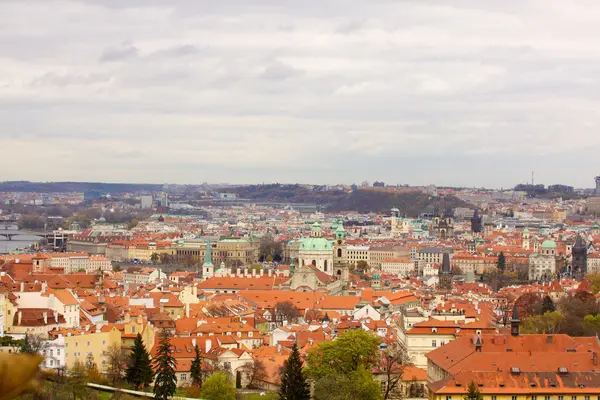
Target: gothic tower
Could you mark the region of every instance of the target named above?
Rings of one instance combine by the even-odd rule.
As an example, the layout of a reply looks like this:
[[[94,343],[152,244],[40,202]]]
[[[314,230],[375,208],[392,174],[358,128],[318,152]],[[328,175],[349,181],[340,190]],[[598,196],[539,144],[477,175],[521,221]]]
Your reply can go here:
[[[581,235],[578,234],[574,245],[572,249],[572,274],[579,279],[583,279],[584,276],[587,272],[587,246]]]
[[[451,291],[452,287],[453,273],[451,269],[449,253],[445,252],[443,255],[443,261],[441,270],[439,272],[439,282],[438,286],[439,290],[444,291]]]
[[[471,229],[473,233],[481,233],[483,230],[483,218],[479,213],[478,209],[475,209],[473,217],[471,219]]]

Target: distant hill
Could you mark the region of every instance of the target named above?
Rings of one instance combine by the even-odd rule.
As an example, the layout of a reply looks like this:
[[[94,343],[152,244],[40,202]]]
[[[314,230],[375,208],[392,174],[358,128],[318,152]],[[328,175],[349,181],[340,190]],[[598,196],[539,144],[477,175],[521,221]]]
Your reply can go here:
[[[84,192],[97,191],[101,193],[122,193],[144,191],[158,191],[162,190],[163,185],[153,184],[136,184],[114,183],[80,182],[40,182],[18,181],[6,181],[0,183],[0,192],[30,192],[45,193],[68,192]]]
[[[298,185],[270,184],[272,185],[253,185],[227,189],[222,191],[236,193],[239,197],[260,202],[265,201],[299,203],[314,203],[326,208],[328,212],[357,211],[363,213],[373,212],[380,213],[388,213],[392,207],[398,208],[402,214],[412,217],[417,217],[420,213],[436,208],[442,211],[448,208],[454,208],[458,207],[473,208],[473,206],[453,196],[439,197],[433,197],[421,192],[394,193],[380,190],[361,189],[348,193],[341,191],[325,191],[323,186],[316,186],[311,189]]]

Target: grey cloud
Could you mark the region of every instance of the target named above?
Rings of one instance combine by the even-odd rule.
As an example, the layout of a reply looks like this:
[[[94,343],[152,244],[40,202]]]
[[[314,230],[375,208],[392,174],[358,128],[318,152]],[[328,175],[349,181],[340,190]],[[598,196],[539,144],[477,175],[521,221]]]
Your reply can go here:
[[[115,47],[105,48],[102,53],[99,59],[100,62],[105,62],[122,61],[130,58],[137,57],[139,49],[129,42],[125,42],[120,45]]]
[[[305,71],[298,69],[279,61],[276,61],[264,69],[264,70],[260,75],[261,78],[266,80],[277,81],[285,80],[291,78],[295,76],[303,75]]]
[[[517,5],[491,0],[401,0],[373,0],[367,8],[362,0],[233,0],[218,2],[207,0],[67,0],[63,2],[0,0],[1,54],[0,67],[0,121],[5,162],[19,163],[18,157],[41,157],[40,163],[52,162],[52,172],[28,166],[7,173],[6,179],[148,180],[147,169],[155,181],[251,181],[351,182],[380,179],[393,182],[506,186],[521,181],[520,168],[536,170],[536,176],[557,177],[576,186],[592,185],[585,173],[573,173],[555,160],[569,160],[572,171],[590,169],[600,148],[600,117],[596,111],[600,105],[600,45],[595,38],[599,35],[600,4],[542,0],[523,0]],[[115,152],[114,148],[133,149],[133,154]],[[103,165],[98,170],[79,168],[84,165]],[[547,34],[560,27],[560,35]]]

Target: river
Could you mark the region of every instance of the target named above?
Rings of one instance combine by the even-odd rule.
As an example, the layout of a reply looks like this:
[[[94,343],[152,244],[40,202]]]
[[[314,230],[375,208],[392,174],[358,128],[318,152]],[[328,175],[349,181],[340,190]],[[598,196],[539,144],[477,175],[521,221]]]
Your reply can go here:
[[[15,250],[24,248],[30,246],[36,242],[40,239],[38,236],[27,235],[23,235],[11,241],[4,237],[0,235],[0,254],[8,253]],[[7,228],[10,230],[18,230],[18,226],[14,225]],[[0,231],[5,228],[3,225],[0,229]]]

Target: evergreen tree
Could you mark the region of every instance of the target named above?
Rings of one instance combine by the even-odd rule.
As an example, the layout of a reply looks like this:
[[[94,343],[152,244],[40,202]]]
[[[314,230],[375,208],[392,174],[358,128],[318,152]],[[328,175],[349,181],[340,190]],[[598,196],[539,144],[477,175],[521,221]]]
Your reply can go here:
[[[310,399],[310,390],[308,385],[302,372],[303,365],[296,342],[293,347],[290,355],[284,364],[284,371],[282,376],[279,394],[281,400],[306,400]]]
[[[29,339],[29,335],[27,333],[24,338],[20,347],[19,352],[24,353],[33,354],[34,352]]]
[[[170,342],[171,336],[169,329],[163,329],[160,334],[158,349],[156,356],[152,361],[156,371],[156,378],[154,386],[155,399],[160,400],[167,400],[174,395],[177,387],[177,380],[175,372],[176,362],[175,358],[171,354],[172,347]]]
[[[152,382],[154,377],[154,372],[151,365],[150,356],[143,342],[140,334],[138,333],[134,341],[134,345],[129,355],[128,366],[126,372],[126,380],[136,389],[142,387],[146,390]]]
[[[192,382],[192,385],[199,387],[202,385],[202,368],[201,370],[202,363],[202,359],[200,355],[200,350],[196,344],[194,348],[195,350],[195,357],[191,365],[190,374]]]
[[[542,315],[546,313],[547,312],[552,312],[556,311],[556,308],[551,298],[547,295],[546,295],[543,300],[541,307],[541,313]]]
[[[497,262],[497,268],[500,273],[504,273],[506,265],[506,261],[503,252],[500,252]]]
[[[483,400],[484,398],[479,389],[475,381],[471,381],[468,388],[466,394],[465,392],[464,400]]]

